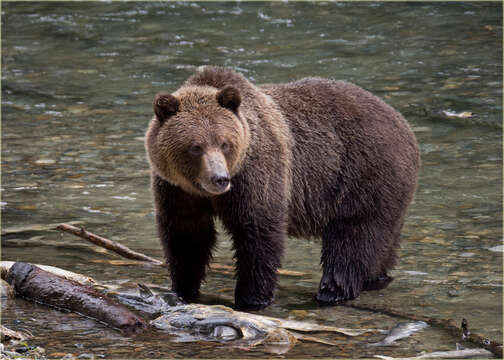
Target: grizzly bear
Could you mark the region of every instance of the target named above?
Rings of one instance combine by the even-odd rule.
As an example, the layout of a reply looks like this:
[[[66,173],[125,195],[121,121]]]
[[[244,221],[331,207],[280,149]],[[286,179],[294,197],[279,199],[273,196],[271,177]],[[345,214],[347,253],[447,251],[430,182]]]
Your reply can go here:
[[[316,298],[321,305],[340,303],[358,296],[361,291],[385,286],[391,280],[386,273],[397,263],[396,252],[406,211],[414,195],[420,162],[418,145],[409,126],[401,114],[372,94],[350,83],[319,78],[307,78],[284,84],[254,85],[243,76],[227,68],[203,67],[172,94],[159,93],[153,101],[154,114],[146,134],[146,149],[152,172],[152,186],[158,232],[166,257],[174,291],[188,302],[196,299],[216,242],[214,219],[218,217],[232,237],[236,261],[235,307],[242,309],[261,309],[273,301],[277,270],[280,266],[287,236],[322,237],[321,261],[323,272]]]

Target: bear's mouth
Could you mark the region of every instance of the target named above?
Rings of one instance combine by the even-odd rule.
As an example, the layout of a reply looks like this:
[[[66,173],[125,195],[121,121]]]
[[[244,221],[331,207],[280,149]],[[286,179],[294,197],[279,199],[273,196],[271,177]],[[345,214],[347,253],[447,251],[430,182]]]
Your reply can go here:
[[[218,186],[220,185],[215,185],[211,183],[198,183],[200,189],[209,194],[214,196],[223,194],[224,193],[230,190],[231,186],[231,182],[226,183],[228,184]]]

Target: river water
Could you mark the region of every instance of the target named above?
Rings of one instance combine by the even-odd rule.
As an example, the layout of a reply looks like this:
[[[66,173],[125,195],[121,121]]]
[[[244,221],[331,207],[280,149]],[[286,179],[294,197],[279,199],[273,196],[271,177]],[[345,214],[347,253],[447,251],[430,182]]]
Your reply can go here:
[[[232,67],[256,83],[291,81],[306,76],[320,76],[351,81],[374,93],[399,110],[410,122],[422,150],[422,165],[417,194],[404,226],[400,262],[392,275],[396,278],[386,290],[363,293],[355,303],[384,305],[402,312],[440,318],[468,319],[471,330],[502,342],[502,7],[500,3],[383,3],[213,2],[203,3],[155,2],[25,3],[3,2],[2,7],[2,126],[1,191],[2,259],[48,264],[85,274],[116,288],[133,289],[137,281],[156,286],[170,286],[164,269],[128,263],[73,236],[51,230],[53,224],[74,221],[90,230],[154,257],[163,257],[156,235],[143,136],[152,113],[151,102],[157,91],[174,91],[199,65],[212,64]],[[45,348],[50,356],[93,354],[97,358],[219,357],[223,358],[272,357],[261,348],[246,351],[219,345],[174,343],[168,335],[152,333],[131,339],[93,321],[21,300],[2,300],[2,324],[15,329],[29,329],[34,335],[32,342]],[[290,238],[283,268],[306,273],[302,276],[280,276],[276,303],[261,313],[347,327],[391,328],[399,319],[344,307],[319,308],[313,300],[320,277],[320,241]],[[338,347],[300,342],[284,357],[369,357],[375,354],[410,356],[422,351],[453,350],[458,339],[432,326],[390,348],[368,347],[367,343],[380,340],[383,334],[350,338],[321,334],[339,343]],[[232,272],[221,266],[209,271],[201,302],[231,305],[234,283]],[[221,234],[214,264],[233,265],[229,239]]]

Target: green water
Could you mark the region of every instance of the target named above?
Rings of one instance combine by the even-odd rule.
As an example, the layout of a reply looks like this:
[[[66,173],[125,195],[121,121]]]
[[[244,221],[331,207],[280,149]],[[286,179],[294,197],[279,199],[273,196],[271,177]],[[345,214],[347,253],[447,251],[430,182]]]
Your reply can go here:
[[[170,286],[165,270],[141,265],[114,265],[103,261],[120,259],[70,235],[61,235],[45,225],[78,220],[87,229],[154,257],[163,257],[156,235],[149,183],[149,173],[142,137],[152,113],[151,102],[157,91],[174,91],[199,65],[212,64],[232,67],[256,83],[291,81],[308,75],[348,80],[378,95],[405,115],[415,132],[422,151],[422,166],[417,194],[404,227],[400,262],[393,274],[395,281],[384,291],[363,293],[357,301],[364,304],[384,304],[400,311],[441,318],[468,319],[471,329],[502,342],[502,6],[498,3],[281,3],[92,2],[88,3],[2,2],[2,156],[1,161],[2,259],[48,264],[89,275],[110,285],[133,289],[136,282]],[[173,343],[167,335],[152,333],[129,339],[91,320],[17,300],[2,300],[2,324],[15,329],[29,329],[34,335],[33,342],[58,358],[64,353],[85,354],[108,358],[202,357],[211,358],[275,357],[260,348],[248,351],[210,344]],[[319,309],[312,299],[320,278],[320,242],[290,238],[283,268],[307,273],[301,277],[281,276],[275,304],[263,312],[271,316],[300,318],[336,326],[386,328],[393,326],[399,319],[342,307]],[[424,350],[453,350],[459,340],[432,326],[390,348],[367,347],[366,343],[380,340],[383,335],[350,339],[327,334],[339,347],[308,343],[296,344],[287,357],[369,357],[375,354],[410,356]],[[210,271],[202,290],[202,302],[230,304],[234,285],[233,273],[221,270]],[[229,239],[222,234],[214,262],[233,265]],[[471,117],[447,116],[465,112],[472,113]]]

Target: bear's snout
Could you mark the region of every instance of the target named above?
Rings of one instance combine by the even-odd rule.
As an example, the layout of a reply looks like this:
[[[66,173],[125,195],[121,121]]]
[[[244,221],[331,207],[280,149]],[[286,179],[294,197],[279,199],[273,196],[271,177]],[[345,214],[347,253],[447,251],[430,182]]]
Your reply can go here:
[[[231,186],[230,180],[230,175],[228,171],[226,159],[221,151],[213,151],[203,155],[202,174],[201,172],[200,181],[201,187],[207,192],[213,195],[219,195],[229,190]]]

